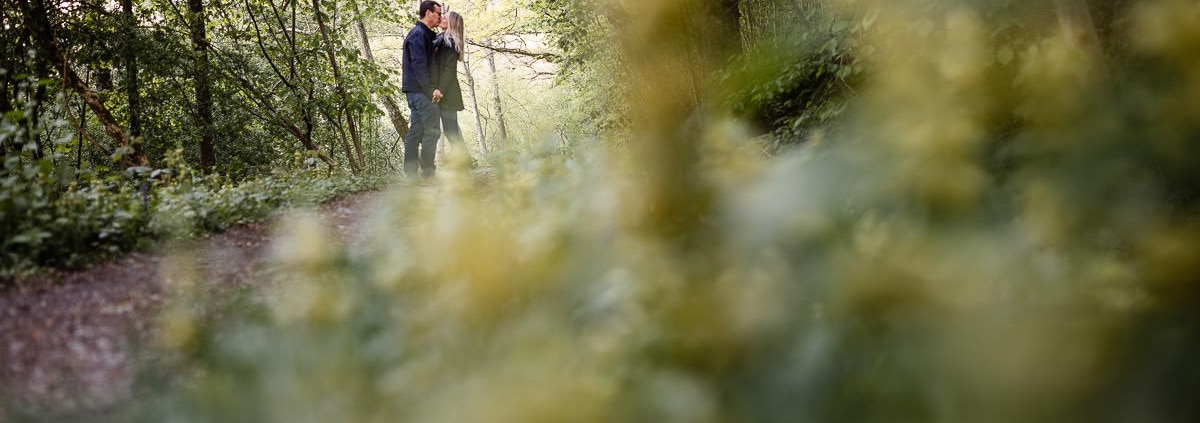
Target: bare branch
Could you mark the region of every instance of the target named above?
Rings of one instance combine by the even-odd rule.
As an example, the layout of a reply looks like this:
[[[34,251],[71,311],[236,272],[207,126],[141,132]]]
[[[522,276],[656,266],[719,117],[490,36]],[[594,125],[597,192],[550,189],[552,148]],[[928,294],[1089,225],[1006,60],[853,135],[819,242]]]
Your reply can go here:
[[[468,38],[466,41],[470,45],[500,53],[519,55],[533,58],[550,62],[556,62],[562,58],[558,55],[551,53],[541,53],[520,49],[508,48],[482,44],[474,40]]]

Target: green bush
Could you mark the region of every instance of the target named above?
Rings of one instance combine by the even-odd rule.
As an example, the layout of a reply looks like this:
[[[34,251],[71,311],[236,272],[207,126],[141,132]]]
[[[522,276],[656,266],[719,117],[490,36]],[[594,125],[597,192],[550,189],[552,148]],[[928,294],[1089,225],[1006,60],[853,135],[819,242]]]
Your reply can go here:
[[[0,277],[9,277],[41,268],[75,268],[118,253],[148,247],[161,240],[223,230],[238,224],[264,220],[283,207],[319,203],[347,193],[379,188],[388,181],[388,177],[340,175],[323,177],[313,170],[285,173],[234,183],[218,175],[204,177],[188,168],[177,151],[164,170],[133,169],[125,174],[80,185],[57,183],[49,159],[21,166],[17,158],[9,158],[6,175],[0,182],[0,230],[7,234],[0,245]]]
[[[831,128],[853,99],[856,86],[860,89],[865,76],[865,70],[873,49],[859,49],[863,32],[869,29],[877,17],[867,13],[834,13],[823,7],[805,9],[792,5],[779,15],[747,21],[748,25],[766,25],[770,23],[785,27],[781,31],[750,42],[747,50],[734,58],[721,76],[721,85],[728,90],[721,96],[725,108],[754,126],[756,130],[771,133],[775,147],[798,144],[806,140],[814,131]]]

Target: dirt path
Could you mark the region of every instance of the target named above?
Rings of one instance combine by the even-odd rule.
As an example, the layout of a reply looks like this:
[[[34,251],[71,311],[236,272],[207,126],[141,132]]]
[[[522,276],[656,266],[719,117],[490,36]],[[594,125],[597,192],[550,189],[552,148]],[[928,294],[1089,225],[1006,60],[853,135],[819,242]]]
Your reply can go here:
[[[81,271],[49,273],[21,281],[18,288],[0,290],[0,422],[6,421],[4,408],[15,404],[56,410],[102,408],[128,398],[134,378],[133,344],[151,339],[155,316],[166,298],[163,283],[163,265],[168,260],[165,253],[134,253]],[[247,284],[254,270],[265,258],[271,234],[269,222],[240,226],[219,234],[207,235],[195,242],[198,269],[214,291],[227,290]],[[320,217],[333,232],[341,235],[344,241],[361,240],[363,216],[383,194],[380,190],[346,196],[318,207]]]

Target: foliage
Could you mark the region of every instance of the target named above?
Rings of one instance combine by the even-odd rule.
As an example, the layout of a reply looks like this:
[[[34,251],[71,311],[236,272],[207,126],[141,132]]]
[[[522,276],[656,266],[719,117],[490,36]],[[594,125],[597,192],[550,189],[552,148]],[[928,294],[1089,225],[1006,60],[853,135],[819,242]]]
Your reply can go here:
[[[126,16],[119,2],[93,3],[30,2],[34,13],[45,12],[54,38],[50,41],[64,54],[61,58],[25,53],[37,46],[18,1],[0,5],[0,17],[8,29],[0,40],[5,56],[0,62],[0,112],[12,111],[23,96],[35,105],[27,115],[48,130],[36,149],[24,153],[0,147],[0,157],[21,154],[39,160],[55,139],[75,135],[71,160],[76,170],[108,178],[124,170],[109,160],[116,147],[92,111],[63,80],[58,60],[64,59],[125,132],[131,130],[134,112],[140,117],[141,133],[134,146],[147,154],[152,164],[164,161],[168,153],[183,147],[186,159],[196,166],[199,161],[198,144],[205,130],[199,120],[195,83],[198,63],[190,24],[202,18],[207,34],[213,117],[210,133],[218,159],[213,171],[238,179],[270,174],[272,168],[286,166],[294,152],[320,149],[332,156],[329,166],[345,166],[351,162],[345,153],[347,117],[364,128],[381,114],[370,100],[373,94],[396,94],[396,87],[387,81],[395,73],[362,59],[353,39],[349,7],[354,6],[377,21],[395,22],[401,19],[394,4],[373,0],[280,3],[257,0],[243,2],[205,1],[206,16],[192,16],[182,1],[132,0],[133,16]],[[361,133],[367,171],[379,173],[395,153],[385,150],[380,133]],[[28,76],[45,82],[35,92],[23,93],[20,80]],[[324,16],[332,35],[326,41],[317,30],[315,16]],[[335,75],[325,47],[331,48],[341,70]],[[47,126],[54,121],[70,121],[71,125]],[[345,98],[334,88],[339,84],[347,90]],[[137,64],[131,70],[128,54],[132,53]],[[134,70],[138,75],[136,87],[132,87]],[[129,98],[131,87],[138,98]]]
[[[764,132],[771,132],[776,147],[782,144],[797,144],[807,139],[814,131],[830,128],[847,107],[865,76],[865,65],[876,47],[859,48],[863,32],[869,30],[877,17],[870,12],[839,12],[826,7],[808,7],[783,1],[771,15],[752,13],[744,21],[745,25],[756,28],[748,31],[759,35],[748,40],[746,51],[736,57],[717,78],[726,90],[722,95],[723,107]],[[759,7],[773,2],[753,2]]]
[[[562,155],[554,147],[495,157],[494,178],[480,182],[461,170],[447,172],[440,188],[400,188],[373,216],[362,248],[340,246],[313,218],[300,214],[285,221],[264,288],[224,314],[203,307],[204,284],[181,271],[173,280],[177,297],[160,318],[160,340],[190,375],[161,401],[141,401],[131,420],[294,422],[359,421],[583,421],[783,421],[1188,422],[1198,419],[1192,399],[1200,334],[1200,243],[1195,105],[1200,83],[1200,8],[1185,0],[1149,1],[1129,10],[1129,58],[1108,63],[1091,58],[1042,27],[1017,44],[994,44],[992,10],[974,1],[942,1],[936,9],[915,8],[924,2],[877,1],[878,21],[864,39],[879,49],[871,64],[881,69],[830,134],[837,139],[762,157],[744,124],[719,118],[644,121],[628,144],[668,142],[639,134],[693,134],[696,159],[668,178],[670,189],[702,184],[712,204],[691,224],[664,231],[656,217],[672,190],[653,190],[646,164],[669,156],[635,157],[637,149]],[[1019,19],[1045,2],[1030,0],[1009,12]],[[930,32],[894,30],[928,19]]]
[[[315,17],[322,16],[332,34],[350,34],[351,19],[329,19],[338,14],[348,15],[348,2],[319,2],[321,9],[313,10],[313,3],[294,2],[282,6],[267,2],[245,2],[237,7],[217,10],[212,31],[214,38],[225,42],[215,48],[214,60],[223,79],[245,104],[242,110],[278,134],[295,139],[294,146],[302,146],[307,141],[328,140],[328,144],[314,145],[331,155],[345,152],[349,143],[344,113],[349,113],[360,126],[365,120],[378,118],[382,114],[372,101],[372,94],[397,96],[399,89],[391,81],[392,72],[362,58],[351,42],[340,38],[329,41],[341,75],[335,75]],[[378,134],[367,134],[367,152],[375,158],[387,154],[377,145],[381,143]],[[359,6],[368,11],[382,10],[384,6],[375,2],[359,2]],[[348,94],[344,99],[336,88],[340,83]],[[395,19],[393,15],[382,13],[378,18]],[[342,164],[357,160],[343,157]],[[274,158],[287,161],[286,155]]]
[[[814,137],[819,139],[854,102],[858,92],[867,89],[876,76],[893,71],[880,65],[882,52],[909,47],[893,41],[899,37],[916,36],[930,41],[939,31],[939,25],[930,17],[915,13],[908,21],[877,25],[881,10],[876,2],[856,0],[832,2],[783,2],[775,0],[744,0],[743,5],[743,42],[747,50],[734,59],[718,78],[725,91],[722,96],[723,107],[760,130],[771,133],[775,145],[795,145]],[[988,40],[999,65],[995,71],[1016,74],[1011,67],[1017,54],[1046,36],[1046,32],[1056,27],[1052,6],[1010,0],[988,0],[978,2],[978,13],[989,22]],[[1128,2],[1092,2],[1091,10],[1095,14],[1097,29],[1107,50],[1119,60],[1129,48],[1121,28]],[[905,1],[906,7],[932,16],[945,12],[956,3],[937,0]],[[919,48],[912,54],[924,54]]]
[[[263,220],[285,207],[318,203],[346,193],[378,188],[387,178],[340,175],[322,178],[318,172],[297,170],[235,183],[219,175],[201,176],[181,160],[182,150],[177,150],[167,159],[168,169],[135,169],[120,176],[90,180],[86,183],[69,182],[63,189],[53,189],[55,174],[47,159],[23,165],[10,158],[0,181],[0,227],[7,235],[0,244],[0,277],[9,277],[43,267],[69,268],[81,266],[126,251],[148,247],[160,240],[222,230],[237,224]]]
[[[115,252],[142,247],[163,237],[222,229],[240,221],[262,219],[278,207],[300,201],[300,197],[322,198],[380,183],[379,176],[318,178],[315,170],[297,165],[297,153],[307,159],[348,151],[347,117],[365,128],[380,114],[371,100],[371,94],[396,94],[389,71],[361,58],[348,38],[351,19],[330,19],[349,15],[350,2],[206,2],[213,103],[212,137],[219,160],[208,177],[188,173],[199,163],[198,142],[206,129],[199,123],[195,96],[197,64],[194,41],[189,36],[190,25],[197,20],[180,1],[132,1],[133,16],[126,16],[119,2],[98,3],[29,2],[33,14],[45,13],[61,58],[38,52],[26,11],[14,1],[0,5],[0,18],[7,29],[0,38],[0,111],[4,118],[0,132],[0,232],[6,234],[0,244],[0,275],[7,277],[39,266],[74,267]],[[64,61],[113,116],[115,125],[130,132],[135,111],[140,117],[141,133],[133,146],[150,157],[150,168],[125,168],[119,158],[134,151],[128,146],[119,148],[99,124],[100,120],[63,78],[58,59]],[[363,131],[366,173],[381,174],[397,153],[387,150],[379,133]],[[378,20],[395,22],[400,19],[391,3],[360,0],[353,5]],[[313,19],[320,14],[331,26],[332,39],[322,40]],[[329,160],[329,174],[349,162],[349,155]],[[330,47],[342,73],[335,76],[324,47]],[[135,54],[136,68],[129,68],[128,52]],[[344,85],[349,95],[337,95],[336,85]],[[139,74],[133,87],[133,70]]]
[[[568,107],[581,121],[582,127],[591,128],[591,136],[611,136],[627,128],[629,124],[627,80],[629,74],[621,56],[621,49],[617,48],[619,23],[613,22],[612,16],[624,13],[624,5],[613,5],[591,0],[532,0],[528,6],[539,18],[528,23],[540,32],[547,32],[559,52],[557,81],[573,94]],[[607,10],[602,8],[612,6]]]

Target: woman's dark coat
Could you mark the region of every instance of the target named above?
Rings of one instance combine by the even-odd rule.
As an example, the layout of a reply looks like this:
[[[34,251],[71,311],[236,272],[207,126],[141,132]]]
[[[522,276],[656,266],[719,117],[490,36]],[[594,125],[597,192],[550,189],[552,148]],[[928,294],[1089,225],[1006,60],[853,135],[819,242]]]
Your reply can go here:
[[[444,33],[437,35],[434,44],[434,63],[436,88],[440,90],[443,96],[439,103],[439,107],[444,110],[459,111],[464,110],[463,98],[457,75],[457,69],[459,53],[454,47],[453,40]]]

